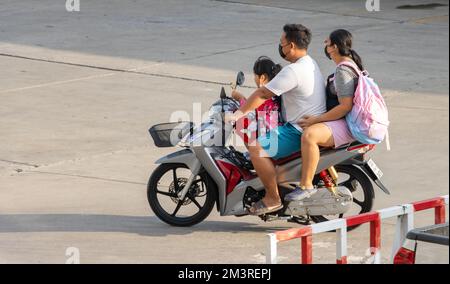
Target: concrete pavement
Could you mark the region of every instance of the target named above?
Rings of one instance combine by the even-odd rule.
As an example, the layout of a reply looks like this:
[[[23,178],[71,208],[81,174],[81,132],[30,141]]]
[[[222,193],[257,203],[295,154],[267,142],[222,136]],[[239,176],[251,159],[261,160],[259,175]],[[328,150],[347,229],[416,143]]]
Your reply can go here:
[[[267,232],[296,226],[285,222],[264,223],[253,217],[220,217],[215,211],[203,224],[190,228],[172,228],[160,222],[150,210],[146,200],[146,183],[157,158],[172,150],[155,148],[147,133],[149,125],[167,121],[174,110],[191,111],[193,102],[200,102],[205,111],[217,98],[222,84],[231,81],[239,69],[247,73],[247,86],[252,86],[251,66],[256,57],[265,54],[281,62],[276,50],[281,29],[286,22],[299,22],[311,27],[314,35],[311,52],[325,74],[332,73],[333,67],[323,54],[322,40],[335,28],[345,27],[354,33],[356,46],[371,74],[381,84],[390,109],[392,151],[386,152],[382,144],[372,155],[385,174],[384,180],[393,193],[390,197],[376,191],[375,209],[448,194],[449,137],[448,96],[448,1],[441,1],[445,6],[428,9],[396,9],[407,4],[429,4],[435,1],[381,1],[381,12],[366,12],[364,1],[241,1],[237,2],[200,0],[194,1],[81,1],[81,12],[66,12],[64,1],[21,1],[3,0],[0,4],[0,208],[0,263],[65,263],[67,247],[78,247],[83,263],[259,263],[264,261]],[[332,262],[334,258],[334,234],[324,234],[315,239],[315,262]],[[368,240],[367,226],[349,234],[350,261],[358,262],[364,254]],[[298,259],[298,242],[292,242],[280,247],[281,263],[295,263]],[[394,223],[392,219],[383,223],[383,255],[389,256]],[[428,224],[434,219],[430,213],[416,215],[417,225]],[[448,255],[429,253],[428,262],[448,262]]]

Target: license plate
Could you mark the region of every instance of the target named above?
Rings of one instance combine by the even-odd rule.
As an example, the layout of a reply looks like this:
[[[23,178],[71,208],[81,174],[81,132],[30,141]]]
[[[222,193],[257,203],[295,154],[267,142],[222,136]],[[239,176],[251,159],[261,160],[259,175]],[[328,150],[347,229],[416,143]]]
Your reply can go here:
[[[367,164],[372,171],[379,180],[383,175],[383,173],[378,167],[372,159],[369,159],[367,162]]]

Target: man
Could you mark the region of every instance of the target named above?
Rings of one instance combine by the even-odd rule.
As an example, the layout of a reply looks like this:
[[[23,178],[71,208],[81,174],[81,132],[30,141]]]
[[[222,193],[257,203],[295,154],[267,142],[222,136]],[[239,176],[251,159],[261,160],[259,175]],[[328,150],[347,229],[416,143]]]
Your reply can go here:
[[[283,206],[278,191],[276,171],[271,159],[280,159],[300,151],[300,146],[302,130],[297,122],[305,115],[317,116],[326,112],[326,101],[324,79],[317,64],[307,53],[308,47],[311,41],[311,31],[301,24],[289,24],[284,26],[279,45],[280,56],[291,63],[287,66],[265,86],[258,89],[250,96],[246,104],[242,106],[235,114],[228,116],[227,120],[236,121],[257,108],[266,100],[276,96],[282,96],[282,113],[286,124],[275,129],[265,136],[260,137],[255,145],[249,146],[249,153],[256,172],[264,185],[266,190],[265,197],[250,208],[249,213],[253,215],[260,215],[280,210]]]

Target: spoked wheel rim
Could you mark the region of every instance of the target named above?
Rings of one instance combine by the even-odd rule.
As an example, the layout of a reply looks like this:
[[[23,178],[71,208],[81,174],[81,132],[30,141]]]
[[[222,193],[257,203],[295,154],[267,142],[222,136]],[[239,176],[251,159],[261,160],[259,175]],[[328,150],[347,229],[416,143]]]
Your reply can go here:
[[[195,177],[185,197],[181,200],[178,195],[183,189],[192,173],[187,166],[180,164],[164,164],[156,169],[149,181],[148,190],[148,200],[151,207],[155,214],[161,219],[167,223],[178,226],[187,226],[195,224],[207,217],[214,205],[216,194],[209,178],[204,172]],[[208,187],[212,188],[209,191]]]
[[[369,209],[367,208],[366,199],[372,197],[366,196],[365,195],[363,201],[360,201],[360,197],[358,197],[355,193],[362,190],[362,186],[358,180],[353,176],[352,175],[348,175],[347,179],[345,181],[338,183],[338,186],[342,186],[348,189],[352,192],[353,196],[353,206],[357,205],[360,209],[358,213],[357,214],[368,212],[367,209],[370,211],[370,207]],[[340,213],[339,218],[341,218],[345,215]]]
[[[166,213],[172,217],[185,218],[189,218],[194,216],[204,208],[205,203],[201,204],[196,198],[205,196],[205,192],[206,184],[199,175],[194,180],[183,200],[179,199],[178,193],[182,191],[188,180],[188,177],[180,177],[179,173],[176,172],[182,169],[186,169],[183,167],[181,168],[173,168],[169,170],[171,172],[173,180],[171,182],[168,186],[158,182],[157,189],[156,191],[158,200],[159,200],[160,196],[165,196],[170,197],[170,199],[176,206],[173,211],[169,210],[165,210],[164,206],[160,206]],[[191,205],[195,205],[199,211],[190,216],[177,216],[182,208]],[[168,191],[163,190],[168,187]]]

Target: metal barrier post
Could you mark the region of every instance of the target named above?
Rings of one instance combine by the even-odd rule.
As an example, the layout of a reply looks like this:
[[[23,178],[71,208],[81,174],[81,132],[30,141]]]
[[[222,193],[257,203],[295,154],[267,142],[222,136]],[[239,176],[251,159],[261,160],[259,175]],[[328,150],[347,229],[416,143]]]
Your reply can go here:
[[[397,220],[394,240],[392,250],[390,262],[393,263],[394,258],[397,252],[403,244],[406,238],[407,233],[414,228],[414,206],[410,204],[406,204],[401,207],[403,207],[403,214],[397,216]]]
[[[379,217],[376,219],[371,221],[370,224],[370,245],[373,249],[372,253],[375,255],[374,264],[380,264],[381,260],[381,250],[380,252],[381,246],[381,221]]]
[[[302,249],[301,255],[302,253],[301,262],[303,264],[312,264],[312,237],[313,236],[309,235],[301,238],[301,251]]]
[[[435,224],[440,224],[445,223],[445,218],[446,220],[445,214],[446,216],[445,208],[445,204],[443,200],[441,205],[436,207],[435,210]]]
[[[277,264],[277,238],[276,234],[275,234],[271,233],[273,234],[268,234],[269,242],[266,253],[266,263],[269,264]]]
[[[446,205],[445,197],[438,197],[440,198],[435,198],[418,202],[413,203],[414,208],[416,212],[426,210],[431,208],[435,208],[435,224],[445,223],[445,203]]]
[[[344,219],[343,222],[343,226],[339,229],[336,230],[337,237],[336,250],[336,256],[337,260],[336,261],[337,264],[347,264],[347,229]]]
[[[370,222],[370,249],[371,253],[375,258],[374,263],[376,264],[380,263],[380,259],[381,237],[381,225],[380,214],[377,212],[370,212],[346,218],[348,227],[349,227]]]

